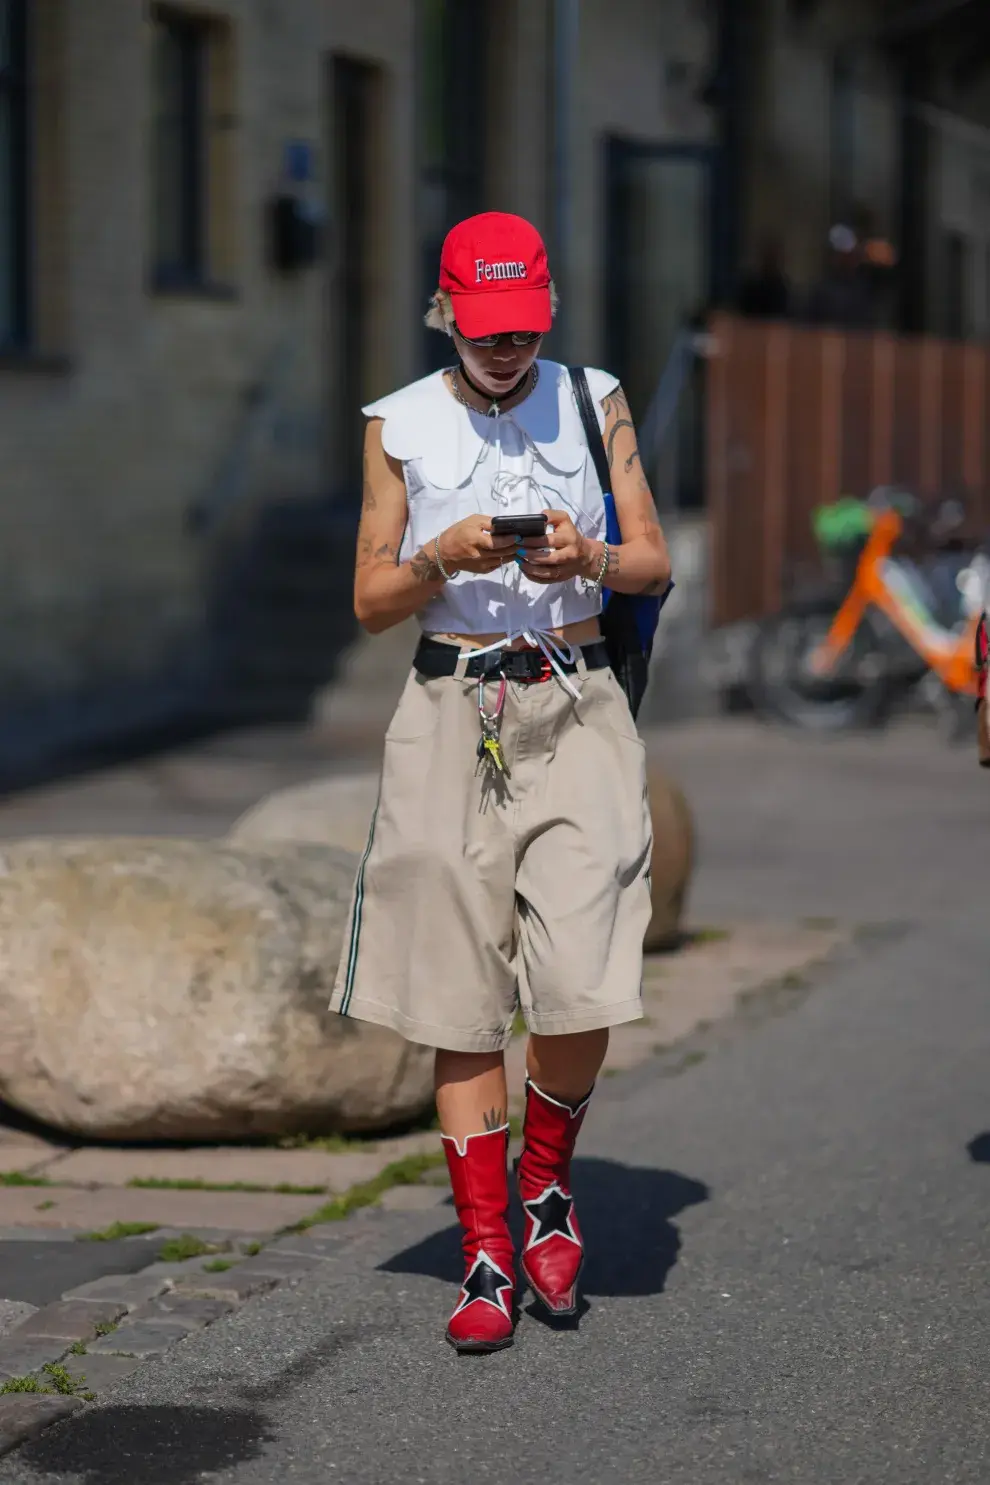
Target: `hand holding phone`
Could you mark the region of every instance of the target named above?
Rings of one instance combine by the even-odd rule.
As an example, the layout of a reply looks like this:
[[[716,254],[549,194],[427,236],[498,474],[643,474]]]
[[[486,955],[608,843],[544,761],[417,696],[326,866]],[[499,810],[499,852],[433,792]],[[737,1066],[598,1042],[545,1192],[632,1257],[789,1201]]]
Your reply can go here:
[[[512,536],[522,539],[546,536],[547,516],[545,512],[533,514],[522,513],[513,515],[495,516],[491,519],[490,528],[493,536]]]

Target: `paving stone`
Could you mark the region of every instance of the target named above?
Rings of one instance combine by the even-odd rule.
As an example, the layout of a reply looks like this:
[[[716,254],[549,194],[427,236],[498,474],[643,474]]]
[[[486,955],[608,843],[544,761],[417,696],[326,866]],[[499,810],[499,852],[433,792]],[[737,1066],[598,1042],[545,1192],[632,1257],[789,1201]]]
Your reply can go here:
[[[29,1302],[0,1298],[0,1338],[14,1331],[36,1311],[38,1306]]]
[[[264,1252],[282,1255],[297,1255],[316,1258],[325,1262],[337,1257],[346,1244],[346,1233],[335,1231],[333,1236],[325,1236],[327,1229],[322,1226],[301,1234],[290,1234],[266,1246]]]
[[[64,1364],[71,1377],[86,1391],[100,1393],[132,1374],[141,1364],[141,1358],[87,1353],[82,1356],[71,1355],[65,1358]]]
[[[188,1331],[203,1328],[236,1308],[231,1301],[212,1298],[189,1296],[177,1292],[164,1294],[134,1310],[130,1323],[165,1323],[185,1326]]]
[[[182,1324],[168,1325],[160,1322],[153,1324],[127,1324],[110,1334],[102,1337],[87,1347],[87,1355],[107,1355],[128,1356],[143,1359],[161,1354],[189,1333],[189,1329]]]
[[[341,1192],[356,1183],[372,1179],[395,1155],[376,1152],[330,1153],[318,1150],[232,1147],[144,1150],[92,1147],[79,1149],[63,1157],[47,1174],[57,1170],[57,1180],[68,1184],[125,1187],[133,1180],[201,1181],[213,1185],[240,1183],[268,1188],[284,1185],[318,1188],[319,1192]]]
[[[70,1341],[86,1341],[96,1336],[98,1325],[116,1322],[128,1309],[121,1301],[72,1299],[49,1304],[38,1310],[14,1331],[14,1339],[52,1338]]]
[[[0,1341],[0,1380],[29,1375],[38,1371],[48,1362],[58,1361],[68,1349],[70,1342],[64,1339],[42,1337],[18,1340],[15,1333]]]
[[[270,1275],[280,1280],[296,1278],[321,1266],[322,1260],[316,1255],[304,1254],[276,1253],[269,1249],[265,1249],[258,1255],[243,1261],[237,1265],[237,1272],[241,1275]]]
[[[108,1187],[89,1189],[66,1186],[32,1188],[0,1186],[0,1226],[72,1227],[83,1232],[102,1230],[117,1221],[151,1223],[182,1231],[221,1229],[248,1233],[273,1232],[286,1227],[313,1212],[321,1197],[262,1193]],[[50,1200],[55,1205],[40,1212],[37,1207]]]
[[[380,1203],[386,1211],[422,1211],[442,1205],[449,1199],[449,1188],[425,1185],[411,1185],[407,1186],[397,1186],[383,1193]]]
[[[62,1297],[67,1300],[96,1300],[119,1303],[130,1311],[165,1291],[169,1285],[168,1279],[161,1275],[149,1275],[142,1273],[121,1276],[109,1275],[66,1292]]]
[[[86,1405],[79,1398],[67,1396],[50,1396],[34,1394],[7,1394],[0,1397],[0,1454],[5,1453]]]
[[[183,1281],[174,1292],[185,1295],[220,1299],[236,1304],[275,1287],[281,1276],[250,1269],[251,1259],[244,1263],[235,1265],[231,1269],[221,1273],[204,1273]]]

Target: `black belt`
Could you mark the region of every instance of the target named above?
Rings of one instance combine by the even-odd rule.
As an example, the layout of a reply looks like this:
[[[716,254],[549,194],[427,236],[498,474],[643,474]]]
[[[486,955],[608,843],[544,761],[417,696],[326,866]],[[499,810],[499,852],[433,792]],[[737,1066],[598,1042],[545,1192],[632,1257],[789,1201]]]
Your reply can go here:
[[[472,656],[467,662],[465,673],[468,678],[499,677],[518,682],[539,682],[548,680],[553,673],[549,660],[540,649],[499,649]],[[459,651],[457,646],[422,637],[414,656],[413,665],[421,675],[431,678],[453,675],[458,665]],[[603,640],[578,647],[588,670],[607,668],[609,664],[607,646]],[[572,674],[578,669],[576,662],[560,659],[556,662],[563,673]]]

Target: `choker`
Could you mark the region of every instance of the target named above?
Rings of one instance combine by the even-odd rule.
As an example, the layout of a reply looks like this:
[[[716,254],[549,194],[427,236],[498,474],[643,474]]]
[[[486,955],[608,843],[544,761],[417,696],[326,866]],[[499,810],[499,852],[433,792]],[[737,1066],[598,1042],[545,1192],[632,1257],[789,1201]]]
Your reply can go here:
[[[459,402],[473,412],[480,413],[480,409],[476,408],[463,396],[458,387],[458,376],[462,377],[469,388],[490,403],[489,410],[481,415],[492,417],[499,415],[501,402],[509,400],[520,392],[532,373],[532,387],[535,388],[539,375],[538,365],[534,363],[513,387],[499,397],[493,396],[474,382],[460,361],[453,370],[451,385],[454,394]]]

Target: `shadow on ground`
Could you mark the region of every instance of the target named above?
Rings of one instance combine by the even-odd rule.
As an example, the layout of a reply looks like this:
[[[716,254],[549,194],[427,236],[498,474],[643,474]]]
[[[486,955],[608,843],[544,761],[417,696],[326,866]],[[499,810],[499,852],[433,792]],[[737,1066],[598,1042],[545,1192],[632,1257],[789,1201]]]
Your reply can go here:
[[[258,1412],[188,1406],[111,1406],[79,1412],[64,1425],[23,1446],[17,1461],[38,1474],[40,1481],[53,1475],[70,1477],[81,1485],[197,1485],[204,1473],[221,1471],[261,1457],[267,1444],[276,1439],[267,1422]]]
[[[606,1297],[634,1297],[661,1293],[680,1252],[681,1237],[672,1219],[686,1208],[706,1201],[711,1193],[704,1183],[675,1172],[627,1166],[603,1159],[576,1159],[573,1166],[573,1188],[587,1255],[580,1287],[588,1295]],[[462,1277],[459,1227],[450,1227],[407,1249],[380,1265],[383,1272],[423,1275],[456,1283]],[[518,1239],[521,1218],[513,1200],[513,1228]]]
[[[990,1163],[990,1131],[977,1136],[968,1144],[967,1149],[971,1159],[978,1163]]]

